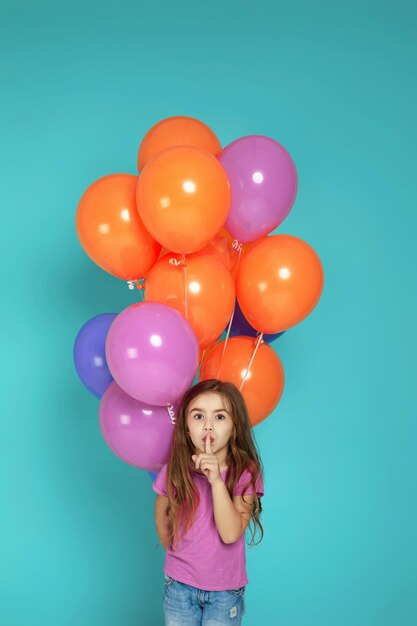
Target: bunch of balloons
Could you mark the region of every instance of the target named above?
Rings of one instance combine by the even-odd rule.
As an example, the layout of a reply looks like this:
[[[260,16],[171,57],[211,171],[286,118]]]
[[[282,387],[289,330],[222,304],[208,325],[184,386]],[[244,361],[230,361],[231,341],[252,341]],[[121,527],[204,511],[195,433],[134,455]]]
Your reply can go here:
[[[76,213],[77,234],[83,249],[98,266],[137,289],[143,298],[117,314],[97,315],[80,329],[74,345],[74,362],[82,383],[100,399],[99,424],[106,443],[121,459],[154,475],[167,460],[179,401],[195,379],[217,378],[233,382],[242,391],[253,427],[266,418],[278,404],[284,387],[284,367],[270,343],[308,316],[318,302],[323,288],[323,269],[319,257],[310,245],[293,235],[271,234],[291,211],[297,192],[297,172],[292,158],[284,147],[269,137],[254,135],[241,137],[223,148],[215,134],[206,124],[193,118],[180,116],[163,119],[149,130],[138,148],[138,174],[112,174],[95,181],[82,195]]]

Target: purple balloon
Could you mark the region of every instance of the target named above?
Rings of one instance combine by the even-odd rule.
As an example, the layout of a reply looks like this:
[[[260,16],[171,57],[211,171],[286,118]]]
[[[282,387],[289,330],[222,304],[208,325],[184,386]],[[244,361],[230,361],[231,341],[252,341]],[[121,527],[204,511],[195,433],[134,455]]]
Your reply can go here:
[[[237,300],[236,299],[236,304],[231,327],[230,332],[230,337],[237,336],[250,336],[255,337],[258,335],[258,331],[251,326],[244,316],[242,311]],[[263,334],[263,340],[269,344],[282,335],[285,331],[273,334]]]
[[[197,370],[199,358],[198,340],[188,321],[176,310],[160,303],[150,302],[142,302],[127,307],[116,317],[107,335],[106,348],[106,357],[111,374],[122,389],[131,396],[148,404],[155,405],[171,405],[184,394],[191,384]]]
[[[178,407],[174,405],[171,416],[166,407],[148,405],[133,398],[124,392],[114,381],[103,396],[100,403],[99,412],[99,423],[102,434],[109,448],[120,458],[127,463],[144,470],[154,472],[159,472],[163,465],[167,463]]]
[[[231,185],[231,208],[224,227],[234,238],[243,243],[253,241],[271,232],[286,218],[294,202],[297,191],[297,171],[290,155],[282,145],[269,137],[258,135],[253,135],[239,138],[224,148],[219,157],[220,162],[226,171]]]
[[[105,347],[106,337],[110,326],[116,317],[116,314],[106,313],[93,317],[83,325],[79,331],[75,340],[73,351],[74,364],[79,378],[88,390],[97,397],[100,398],[113,380],[112,376],[107,365],[105,354]]]

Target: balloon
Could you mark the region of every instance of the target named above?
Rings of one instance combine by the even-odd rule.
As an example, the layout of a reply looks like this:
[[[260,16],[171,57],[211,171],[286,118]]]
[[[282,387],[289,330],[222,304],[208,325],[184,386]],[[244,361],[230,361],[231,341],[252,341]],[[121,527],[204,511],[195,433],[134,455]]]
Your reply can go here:
[[[124,309],[115,319],[108,332],[106,344],[106,357],[111,374],[120,387],[131,396],[148,404],[155,405],[168,405],[173,403],[184,394],[192,382],[198,366],[199,349],[197,339],[189,323],[179,312],[163,304],[152,302],[140,302]]]
[[[255,426],[269,415],[279,402],[284,386],[284,374],[283,367],[279,358],[272,348],[265,343],[261,343],[252,362],[249,372],[242,386],[241,392],[246,403],[251,424]],[[200,373],[200,380],[215,378],[234,383],[239,389],[245,375],[256,345],[256,339],[241,336],[229,339],[223,357],[224,341],[217,344],[211,349],[203,361]]]
[[[144,276],[157,259],[162,246],[148,233],[137,212],[135,194],[137,182],[137,177],[129,174],[114,174],[98,179],[83,194],[78,205],[76,217],[76,225],[78,237],[83,248],[93,261],[103,269],[116,277],[126,280],[135,280]]]
[[[248,323],[241,310],[238,302],[236,300],[236,307],[234,313],[231,327],[230,332],[231,337],[240,335],[256,337],[259,332],[255,329]],[[266,343],[270,344],[276,339],[280,337],[284,333],[282,332],[274,334],[264,334],[263,339]]]
[[[203,248],[198,252],[202,254],[205,253],[210,254],[220,260],[230,272],[232,270],[234,263],[234,254],[231,246],[228,241],[226,237],[216,236]]]
[[[239,248],[234,246],[234,239],[223,229],[221,229],[216,237],[215,237],[203,248],[198,252],[207,252],[215,256],[224,263],[235,281],[239,262]],[[244,245],[242,248],[242,253],[244,250]]]
[[[116,314],[107,313],[98,315],[92,318],[83,325],[79,331],[75,340],[73,351],[74,364],[78,375],[81,381],[90,392],[97,397],[100,398],[113,380],[110,372],[108,368],[105,356],[105,343],[108,330],[111,324],[116,317]]]
[[[278,333],[295,325],[309,315],[319,301],[323,286],[324,278],[322,265],[316,252],[303,240],[290,235],[275,235],[264,238],[242,256],[236,283],[237,296],[242,312],[249,323],[259,331],[266,333]]]
[[[235,285],[230,273],[222,262],[212,255],[199,252],[185,256],[185,266],[171,264],[171,260],[179,261],[180,255],[167,254],[156,263],[150,271],[147,277],[145,287],[145,301],[151,301],[163,303],[179,311],[189,322],[197,337],[200,349],[210,346],[220,335],[229,322],[235,303]],[[185,280],[187,285],[186,293],[187,301],[187,311],[185,307]]]
[[[218,139],[212,130],[204,123],[194,118],[185,116],[174,116],[163,120],[154,125],[146,134],[141,143],[138,153],[138,171],[142,170],[147,162],[153,157],[165,150],[179,145],[186,146],[190,146],[204,150],[216,156],[221,152],[221,145]]]
[[[195,148],[182,146],[172,148],[161,153],[149,161],[139,176],[137,188],[137,205],[140,216],[144,224],[153,237],[169,250],[182,254],[194,252],[205,246],[218,232],[225,222],[230,206],[230,188],[226,173],[216,158],[207,152]]]
[[[214,244],[217,252],[218,246],[214,242],[218,239],[225,240],[228,242],[229,256],[229,269],[235,281],[236,279],[241,256],[252,247],[260,240],[257,240],[243,244],[236,240],[223,228],[222,228],[218,234],[219,235],[208,244],[207,248]],[[239,255],[239,248],[241,248],[241,251]],[[216,255],[220,258],[219,254]]]
[[[107,444],[112,451],[125,462],[142,469],[150,471],[159,471],[168,459],[171,442],[176,422],[170,417],[167,407],[155,406],[148,405],[133,398],[124,392],[114,381],[102,397],[99,409],[99,423],[102,434]],[[175,419],[179,408],[175,406],[171,409]]]
[[[284,147],[271,138],[259,135],[252,135],[237,139],[223,149],[219,157],[219,161],[225,169],[229,178],[232,194],[231,208],[225,224],[227,231],[240,242],[250,242],[264,236],[276,228],[287,216],[294,202],[297,191],[297,174],[294,162]]]

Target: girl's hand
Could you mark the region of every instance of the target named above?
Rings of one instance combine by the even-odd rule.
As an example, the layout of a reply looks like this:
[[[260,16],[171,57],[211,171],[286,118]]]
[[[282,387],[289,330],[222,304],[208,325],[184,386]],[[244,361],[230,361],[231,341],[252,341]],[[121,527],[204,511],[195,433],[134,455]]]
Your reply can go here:
[[[218,460],[216,456],[212,452],[210,437],[209,433],[206,438],[205,445],[205,453],[201,453],[197,455],[192,455],[192,459],[195,463],[196,469],[201,469],[206,476],[210,483],[212,484],[220,479],[221,480],[220,468]]]

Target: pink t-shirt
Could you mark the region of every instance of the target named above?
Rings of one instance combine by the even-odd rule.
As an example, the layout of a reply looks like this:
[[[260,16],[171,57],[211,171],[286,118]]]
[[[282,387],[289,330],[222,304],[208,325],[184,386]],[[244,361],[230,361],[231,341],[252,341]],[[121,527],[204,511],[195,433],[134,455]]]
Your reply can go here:
[[[164,571],[167,575],[179,581],[207,591],[217,591],[240,588],[248,583],[246,571],[245,533],[235,543],[225,544],[222,540],[215,525],[211,487],[207,478],[203,475],[192,471],[192,476],[200,494],[200,503],[196,512],[194,524],[178,544],[175,553],[168,544],[166,551]],[[151,487],[158,494],[167,496],[166,485],[167,466],[165,463]],[[242,495],[243,488],[250,478],[250,472],[245,468],[235,488],[234,495]],[[263,478],[259,475],[256,484],[256,491],[259,497],[264,494]],[[249,486],[245,495],[253,494],[253,490]],[[227,469],[220,473],[225,482]]]

